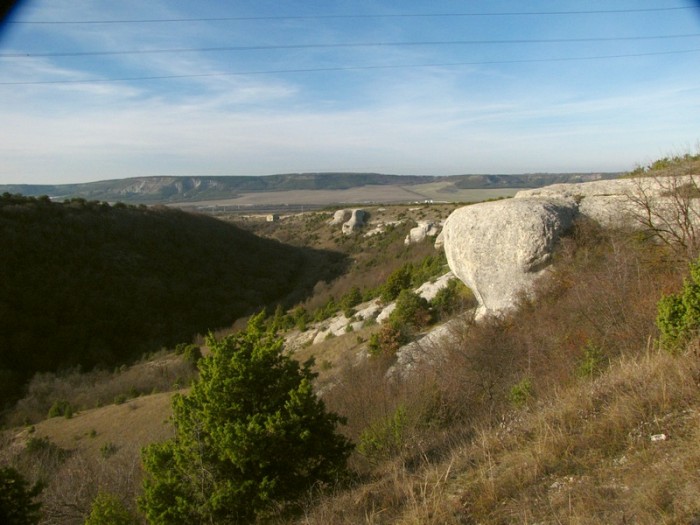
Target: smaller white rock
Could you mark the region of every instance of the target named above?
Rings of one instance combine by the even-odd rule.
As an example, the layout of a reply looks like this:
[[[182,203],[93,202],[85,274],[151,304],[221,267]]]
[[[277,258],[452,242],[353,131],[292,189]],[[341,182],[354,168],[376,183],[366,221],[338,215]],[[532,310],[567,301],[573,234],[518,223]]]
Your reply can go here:
[[[338,225],[343,223],[349,219],[350,215],[350,211],[345,209],[335,211],[333,218],[329,222],[330,225]]]
[[[396,307],[396,304],[397,303],[393,302],[388,305],[382,309],[382,310],[378,315],[376,319],[378,323],[381,323],[388,319],[389,317]]]
[[[441,289],[447,287],[450,281],[456,278],[452,272],[448,272],[432,282],[427,282],[420,286],[416,291],[418,295],[429,301],[433,299]]]
[[[351,213],[350,219],[342,225],[342,230],[343,234],[348,235],[353,233],[364,226],[367,214],[364,210],[360,209],[353,209]]]

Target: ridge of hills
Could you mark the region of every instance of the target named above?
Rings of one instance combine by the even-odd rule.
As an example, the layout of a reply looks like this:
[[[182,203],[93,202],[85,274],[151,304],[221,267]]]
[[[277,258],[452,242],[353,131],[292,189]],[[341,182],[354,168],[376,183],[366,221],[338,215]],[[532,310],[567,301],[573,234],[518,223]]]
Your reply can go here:
[[[80,198],[100,201],[150,204],[192,202],[236,198],[243,194],[270,192],[305,191],[334,191],[373,186],[417,187],[421,185],[438,185],[437,191],[447,199],[457,190],[472,189],[498,189],[531,188],[561,182],[578,182],[618,177],[620,173],[567,173],[551,174],[547,173],[508,175],[465,175],[443,176],[393,175],[373,173],[328,173],[300,173],[263,176],[161,176],[139,177],[74,184],[52,185],[0,185],[0,193],[22,194],[28,196],[46,195],[53,199]]]

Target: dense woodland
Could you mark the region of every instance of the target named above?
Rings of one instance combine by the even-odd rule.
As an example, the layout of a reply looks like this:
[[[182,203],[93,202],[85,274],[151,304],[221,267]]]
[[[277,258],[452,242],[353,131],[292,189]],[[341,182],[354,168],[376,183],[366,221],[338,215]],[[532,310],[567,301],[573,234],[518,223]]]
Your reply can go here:
[[[6,403],[15,397],[26,380],[35,372],[75,367],[115,366],[157,349],[193,339],[194,335],[230,324],[236,319],[277,301],[297,301],[314,283],[312,276],[331,278],[344,264],[340,254],[287,246],[273,240],[262,239],[231,224],[200,215],[194,215],[163,207],[149,208],[107,204],[76,199],[59,204],[46,198],[31,198],[7,194],[0,197],[0,399]]]

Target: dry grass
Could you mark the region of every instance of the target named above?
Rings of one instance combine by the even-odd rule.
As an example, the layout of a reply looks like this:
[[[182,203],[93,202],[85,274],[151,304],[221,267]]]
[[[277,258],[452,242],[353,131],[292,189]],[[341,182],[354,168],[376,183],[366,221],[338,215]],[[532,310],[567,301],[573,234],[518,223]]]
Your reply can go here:
[[[74,412],[125,401],[146,394],[176,390],[185,386],[196,377],[196,369],[180,357],[172,353],[161,352],[147,360],[128,367],[124,366],[112,372],[104,370],[96,370],[89,372],[74,370],[55,374],[51,373],[41,373],[36,375],[29,384],[26,395],[16,405],[13,409],[4,414],[4,419],[8,427],[38,422],[46,418],[51,406],[58,401],[64,401],[70,404]]]
[[[455,455],[460,466],[466,466],[457,483],[464,512],[477,522],[492,523],[534,522],[549,523],[638,523],[686,523],[700,512],[700,500],[687,497],[700,491],[699,451],[697,445],[700,428],[700,392],[697,387],[700,376],[700,361],[692,353],[676,358],[664,353],[651,352],[638,358],[621,360],[597,381],[573,386],[545,402],[535,412],[521,414],[501,427],[482,431],[479,437]],[[651,437],[662,434],[669,437],[666,441],[652,441]]]
[[[330,394],[329,405],[350,418],[348,432],[356,439],[369,424],[390,416],[397,406],[409,406],[408,428],[403,431],[403,447],[383,462],[362,465],[364,474],[358,485],[310,503],[302,523],[688,523],[700,515],[700,505],[693,497],[700,488],[698,437],[700,433],[700,359],[692,352],[676,357],[657,351],[654,347],[656,302],[661,295],[680,285],[682,272],[658,247],[643,244],[621,232],[604,232],[585,224],[562,247],[555,270],[535,300],[527,301],[511,317],[472,324],[467,321],[458,341],[447,349],[444,365],[424,370],[419,380],[389,387],[378,372],[357,369],[341,389]],[[579,372],[586,347],[591,344],[600,349],[598,375],[582,378]],[[511,389],[525,377],[532,383],[532,393],[521,409],[511,403]],[[671,436],[665,441],[651,441],[652,434]]]
[[[135,511],[136,497],[141,491],[141,477],[140,450],[147,444],[166,439],[174,433],[170,420],[172,392],[141,397],[122,404],[83,411],[70,418],[55,417],[20,430],[6,431],[2,437],[4,444],[0,458],[1,463],[16,465],[32,482],[43,480],[47,485],[41,496],[43,517],[42,524],[83,524],[98,491],[108,492],[121,498],[127,507]]]
[[[452,436],[447,457],[437,462],[427,457],[416,465],[399,458],[386,463],[365,481],[354,488],[314,501],[304,518],[296,522],[307,524],[336,523],[401,524],[524,523],[610,524],[615,523],[689,523],[700,517],[700,406],[700,360],[693,352],[676,357],[651,349],[638,357],[621,359],[597,380],[581,380],[521,411],[511,411],[500,423],[483,427],[472,436]],[[666,435],[666,440],[653,441],[651,436]]]

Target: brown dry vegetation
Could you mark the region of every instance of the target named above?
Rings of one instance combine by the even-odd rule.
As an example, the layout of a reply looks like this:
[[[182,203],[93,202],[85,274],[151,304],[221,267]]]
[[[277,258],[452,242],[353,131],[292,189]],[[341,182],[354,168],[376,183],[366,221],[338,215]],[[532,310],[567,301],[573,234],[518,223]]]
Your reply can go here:
[[[349,416],[347,433],[360,443],[367,428],[382,422],[400,436],[397,440],[385,436],[386,454],[355,458],[361,482],[332,496],[312,500],[302,523],[686,523],[700,517],[700,466],[697,446],[700,435],[700,359],[691,350],[677,357],[656,349],[655,305],[662,293],[677,289],[687,269],[662,247],[641,241],[634,233],[603,231],[590,224],[579,224],[574,234],[564,241],[557,256],[557,267],[533,301],[525,301],[513,316],[474,324],[465,318],[461,342],[448,349],[445,363],[401,384],[386,383],[379,362],[348,369],[337,387],[326,396],[330,407]],[[398,426],[395,415],[400,406],[405,410]],[[664,441],[651,441],[657,433],[669,437]]]

